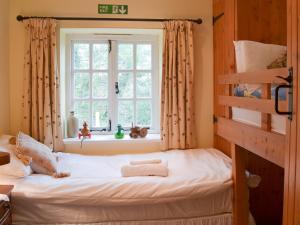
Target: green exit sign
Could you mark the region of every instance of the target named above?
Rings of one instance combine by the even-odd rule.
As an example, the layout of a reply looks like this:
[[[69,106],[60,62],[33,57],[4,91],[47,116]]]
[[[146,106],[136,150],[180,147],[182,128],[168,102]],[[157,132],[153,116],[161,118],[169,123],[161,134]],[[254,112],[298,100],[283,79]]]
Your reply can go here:
[[[128,14],[128,5],[119,5],[103,4],[99,4],[98,7],[98,13],[101,14]]]

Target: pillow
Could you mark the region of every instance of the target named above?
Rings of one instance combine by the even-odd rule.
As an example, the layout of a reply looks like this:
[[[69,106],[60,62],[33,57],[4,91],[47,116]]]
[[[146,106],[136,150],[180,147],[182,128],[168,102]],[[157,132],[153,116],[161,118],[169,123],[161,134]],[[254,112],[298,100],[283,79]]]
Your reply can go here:
[[[266,44],[258,42],[250,41],[234,41],[236,60],[236,68],[238,73],[247,72],[251,72],[259,70],[267,69],[268,66],[278,58],[286,54],[287,50],[286,46],[282,46],[273,44]],[[258,84],[246,84],[244,85],[240,85],[242,89],[246,89],[246,93],[252,93],[259,90],[262,86]]]
[[[256,71],[262,69],[266,69],[268,65],[270,65],[273,61],[282,56],[286,54],[287,50],[286,46],[283,46],[271,44],[266,44],[258,42],[250,41],[234,41],[235,50],[236,58],[236,67],[238,73],[245,72],[249,72]]]
[[[12,145],[9,144],[9,139],[13,136],[6,135],[2,135],[0,138],[0,151],[2,152],[6,152],[10,153],[10,163],[5,165],[0,166],[0,175],[16,177],[16,178],[20,178],[28,176],[32,173],[30,166],[25,166],[14,154],[16,146]]]
[[[22,155],[24,156],[31,157],[32,160],[31,165],[32,170],[36,173],[41,174],[49,175],[53,176],[57,178],[69,176],[69,174],[67,173],[58,173],[57,170],[57,159],[50,148],[43,144],[37,141],[31,137],[21,132],[20,132],[17,137],[16,143],[17,145],[16,154]]]

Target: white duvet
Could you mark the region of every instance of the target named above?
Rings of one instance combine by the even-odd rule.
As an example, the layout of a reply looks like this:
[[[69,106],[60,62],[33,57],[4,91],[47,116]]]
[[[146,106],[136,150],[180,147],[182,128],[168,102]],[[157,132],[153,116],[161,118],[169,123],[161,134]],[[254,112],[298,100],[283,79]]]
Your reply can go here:
[[[56,179],[50,176],[34,174],[25,178],[17,179],[0,177],[0,184],[14,184],[15,187],[12,194],[13,198],[27,198],[41,202],[55,202],[55,204],[77,204],[110,206],[115,205],[142,204],[168,202],[184,199],[202,197],[212,193],[226,189],[232,184],[231,177],[231,160],[222,153],[214,149],[203,149],[199,150],[175,150],[163,152],[133,155],[99,156],[87,156],[74,154],[58,153],[60,170],[70,172],[71,177]],[[130,160],[146,160],[148,159],[159,159],[168,161],[169,176],[164,178],[160,177],[135,177],[125,178],[121,176],[120,168],[124,165],[128,164]]]

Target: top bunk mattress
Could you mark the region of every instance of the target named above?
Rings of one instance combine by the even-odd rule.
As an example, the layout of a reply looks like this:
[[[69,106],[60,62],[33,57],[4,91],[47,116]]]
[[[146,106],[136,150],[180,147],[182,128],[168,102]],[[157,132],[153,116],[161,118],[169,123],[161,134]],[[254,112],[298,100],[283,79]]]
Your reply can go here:
[[[12,198],[25,198],[50,202],[57,204],[80,204],[109,206],[118,205],[157,203],[162,203],[185,199],[199,198],[226,189],[232,185],[231,174],[231,159],[216,149],[198,149],[196,150],[175,150],[164,152],[130,155],[100,156],[87,156],[75,154],[61,153],[57,153],[59,160],[59,167],[61,171],[67,171],[71,173],[70,177],[60,179],[56,179],[50,176],[34,174],[24,178],[18,179],[7,177],[0,177],[0,184],[11,184],[15,185],[12,194]],[[121,167],[127,164],[132,160],[144,160],[146,159],[161,159],[168,162],[169,173],[169,177],[133,177],[125,178],[121,176]]]
[[[279,67],[285,64],[287,62],[283,62],[286,57],[287,50],[286,46],[277,45],[273,44],[266,44],[258,42],[250,41],[242,40],[244,41],[234,41],[235,48],[236,64],[236,69],[238,73],[248,72],[252,72],[269,68],[270,66],[274,66],[274,62],[280,61],[283,63],[276,66],[280,66]],[[259,127],[261,127],[261,113],[257,111],[234,107],[232,107],[232,119],[236,121]],[[242,84],[235,88],[235,95],[240,97],[244,97],[261,98],[261,85],[257,84]],[[272,131],[282,134],[286,134],[286,118],[283,116],[275,115],[271,115],[271,125]],[[282,88],[279,94],[279,100],[286,100],[286,94]],[[274,92],[276,86],[272,85],[271,94],[274,99]]]

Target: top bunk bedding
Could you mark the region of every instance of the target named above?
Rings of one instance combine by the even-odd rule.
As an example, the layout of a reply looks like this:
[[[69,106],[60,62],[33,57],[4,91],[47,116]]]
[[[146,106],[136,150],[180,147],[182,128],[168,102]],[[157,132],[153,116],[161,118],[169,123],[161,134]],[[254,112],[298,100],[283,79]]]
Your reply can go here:
[[[236,62],[236,67],[237,73],[250,72],[273,68],[286,67],[286,58],[287,50],[286,46],[282,46],[273,44],[266,44],[258,42],[250,41],[234,41],[235,48]],[[261,113],[256,111],[240,108],[232,107],[232,119],[236,121],[259,127],[261,127]],[[238,86],[234,90],[234,95],[240,97],[244,97],[261,98],[261,85],[257,84],[243,84]],[[272,131],[282,134],[286,134],[286,117],[277,115],[271,115],[271,125]],[[286,93],[282,88],[279,93],[279,100],[286,100]],[[276,86],[273,85],[271,89],[271,95],[274,99],[274,91]]]
[[[99,205],[106,206],[134,204],[140,204],[170,202],[178,200],[196,198],[208,195],[225,189],[231,186],[232,182],[231,177],[231,160],[221,152],[215,149],[200,149],[196,150],[175,150],[164,152],[130,155],[102,156],[88,156],[64,153],[57,153],[60,171],[69,171],[72,175],[66,178],[56,179],[50,176],[35,174],[22,178],[0,177],[0,184],[11,184],[15,185],[12,195],[13,199],[20,198],[36,199],[43,201],[52,202],[56,204],[78,204]],[[132,160],[145,160],[148,159],[161,159],[168,162],[169,173],[169,177],[129,177],[125,178],[121,176],[121,167]]]

